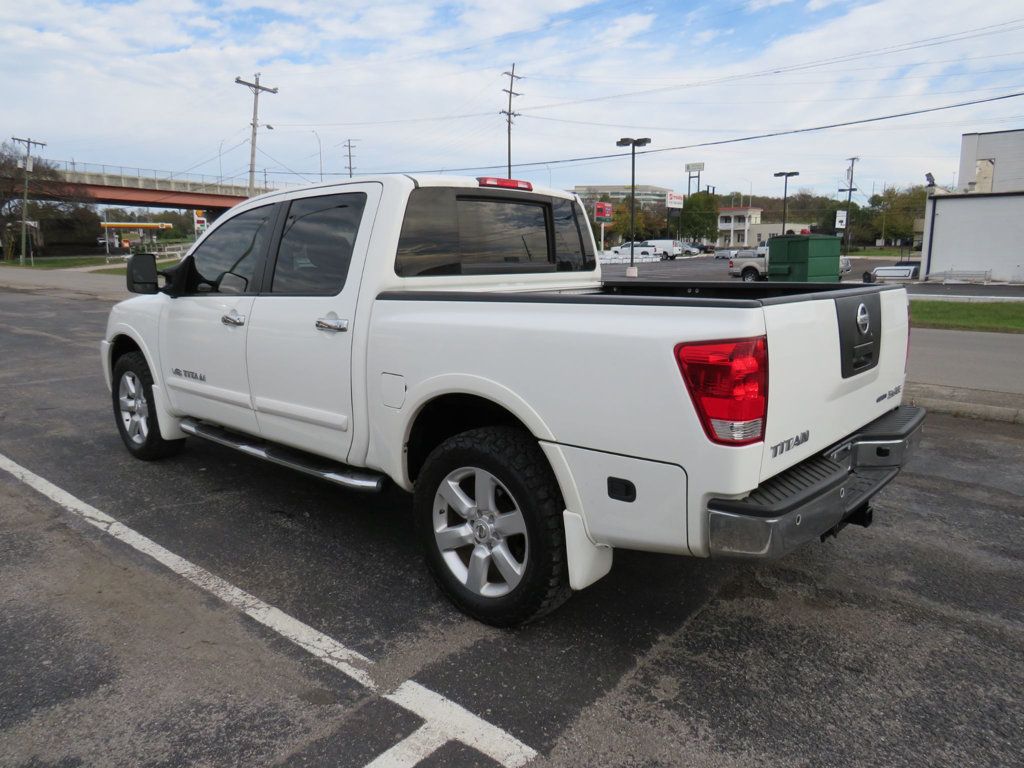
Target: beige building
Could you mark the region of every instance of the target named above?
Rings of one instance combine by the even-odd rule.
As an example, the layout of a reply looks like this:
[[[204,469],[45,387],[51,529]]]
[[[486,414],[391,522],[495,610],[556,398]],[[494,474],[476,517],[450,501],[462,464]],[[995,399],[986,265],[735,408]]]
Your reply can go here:
[[[757,207],[743,206],[728,206],[719,209],[718,225],[719,233],[717,244],[721,246],[746,246],[756,241],[751,240],[751,226],[760,224],[762,209]]]
[[[605,196],[614,204],[621,204],[630,194],[630,185],[576,185],[573,190],[583,201],[589,213],[592,213],[592,205]],[[653,185],[639,185],[635,187],[638,206],[647,206],[657,204],[665,205],[666,194],[674,190]]]

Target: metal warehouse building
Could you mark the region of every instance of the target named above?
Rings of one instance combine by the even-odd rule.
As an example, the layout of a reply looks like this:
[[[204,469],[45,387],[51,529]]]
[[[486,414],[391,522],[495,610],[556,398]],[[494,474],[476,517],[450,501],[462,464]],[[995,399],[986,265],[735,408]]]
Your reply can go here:
[[[958,190],[952,194],[936,189],[928,199],[925,214],[921,277],[926,280],[959,279],[1024,282],[1024,130],[963,134],[962,139]]]

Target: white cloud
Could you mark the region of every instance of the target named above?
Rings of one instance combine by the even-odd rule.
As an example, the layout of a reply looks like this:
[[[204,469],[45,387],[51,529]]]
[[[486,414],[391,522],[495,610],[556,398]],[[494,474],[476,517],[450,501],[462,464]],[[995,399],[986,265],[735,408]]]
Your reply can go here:
[[[579,0],[525,0],[516,4],[474,1],[452,6],[447,0],[366,4],[352,0],[332,4],[330,13],[313,0],[227,0],[218,6],[196,0],[124,2],[97,8],[84,0],[35,0],[30,21],[11,4],[0,4],[0,43],[6,52],[5,119],[11,134],[42,137],[52,158],[181,171],[205,160],[194,170],[211,175],[245,173],[251,94],[232,80],[258,71],[281,92],[261,98],[260,118],[277,129],[259,137],[258,168],[314,171],[319,160],[314,127],[321,137],[327,173],[343,170],[342,141],[354,138],[359,170],[407,170],[502,164],[505,154],[503,70],[517,61],[519,117],[513,132],[513,161],[540,160],[615,152],[615,140],[633,127],[652,136],[654,148],[684,145],[771,129],[807,126],[968,99],[1017,84],[1024,57],[1010,35],[991,36],[776,75],[729,78],[883,47],[1005,21],[1014,11],[1007,2],[965,0],[959,15],[922,14],[916,0],[884,0],[846,9],[832,18],[799,16],[799,23],[779,26],[768,41],[757,19],[742,13],[694,15],[699,31],[686,28],[674,2],[650,1],[641,12],[606,19],[607,6]],[[865,185],[917,182],[926,170],[942,178],[956,166],[960,132],[1013,126],[989,121],[1024,113],[1024,104],[1004,103],[856,128],[638,157],[638,175],[648,182],[685,187],[682,163],[703,160],[709,164],[704,180],[723,188],[776,192],[772,171],[793,166],[805,185],[828,191],[842,175],[845,157],[858,153]],[[555,185],[622,180],[629,165],[613,159],[549,168]],[[441,115],[474,115],[442,121],[388,122]],[[548,167],[521,172],[547,184]],[[735,29],[727,44],[710,45]]]
[[[794,1],[792,0],[748,0],[747,5],[747,10],[750,12],[756,12],[771,7],[780,6]]]

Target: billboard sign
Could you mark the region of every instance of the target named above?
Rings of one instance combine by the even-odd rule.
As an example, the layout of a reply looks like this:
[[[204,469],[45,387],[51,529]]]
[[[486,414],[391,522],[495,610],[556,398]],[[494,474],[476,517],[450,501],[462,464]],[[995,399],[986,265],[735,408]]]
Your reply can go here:
[[[666,195],[666,199],[665,204],[667,209],[682,209],[684,205],[685,196],[681,194],[673,192],[668,192]]]
[[[688,173],[692,173],[703,172],[705,165],[702,161],[698,163],[689,163],[685,165],[685,171]]]
[[[837,229],[845,229],[847,225],[847,211],[843,210],[836,210],[835,227]]]
[[[611,203],[603,202],[596,202],[594,205],[594,217],[596,222],[611,222],[613,219],[613,207]]]

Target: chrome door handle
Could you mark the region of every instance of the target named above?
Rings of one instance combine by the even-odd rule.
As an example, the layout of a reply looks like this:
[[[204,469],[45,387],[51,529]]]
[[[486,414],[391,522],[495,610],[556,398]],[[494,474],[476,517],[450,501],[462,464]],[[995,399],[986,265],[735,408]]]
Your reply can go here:
[[[245,315],[238,314],[234,309],[229,313],[221,316],[221,320],[222,324],[232,326],[244,326],[246,318]]]
[[[348,330],[348,320],[340,319],[328,316],[317,319],[315,323],[315,328],[319,330],[337,332],[344,332]]]

